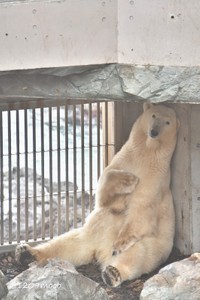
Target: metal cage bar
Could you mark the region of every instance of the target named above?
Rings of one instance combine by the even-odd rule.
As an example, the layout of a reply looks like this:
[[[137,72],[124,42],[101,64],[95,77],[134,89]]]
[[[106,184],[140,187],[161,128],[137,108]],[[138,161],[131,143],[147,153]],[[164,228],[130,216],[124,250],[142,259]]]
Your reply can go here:
[[[58,187],[57,191],[58,195],[57,194],[58,207],[57,212],[58,210],[58,233],[60,236],[61,232],[61,179],[60,175],[61,163],[60,150],[61,152],[60,145],[60,107],[57,107],[57,175],[57,181]]]
[[[74,213],[74,218],[73,222],[74,228],[77,228],[77,148],[76,131],[76,105],[74,105],[73,108],[73,143],[73,174],[74,172],[73,181],[74,186],[73,193],[74,199],[73,203]]]
[[[17,176],[17,241],[19,244],[20,240],[20,145],[19,134],[20,130],[19,125],[19,110],[16,110],[16,140],[17,158],[17,168],[16,172]]]
[[[67,103],[65,106],[65,125],[64,123],[65,129],[65,150],[66,148],[65,155],[65,181],[66,183],[69,182],[69,157],[68,152],[69,148],[68,133],[68,110],[69,108]],[[70,227],[69,222],[69,187],[67,183],[65,186],[65,192],[66,202],[65,200],[66,207],[65,211],[66,227],[65,225],[66,231],[68,231]]]
[[[81,191],[81,195],[82,213],[82,224],[86,223],[85,222],[85,204],[86,206],[85,199],[85,164],[85,137],[84,139],[85,134],[84,117],[84,106],[85,105],[81,104],[81,170],[82,174]]]
[[[91,212],[93,208],[93,182],[92,178],[93,172],[93,148],[92,150],[93,146],[92,131],[92,105],[93,104],[89,103],[89,207]]]
[[[12,112],[8,111],[8,146],[8,160],[9,168],[8,175],[9,193],[9,198],[8,196],[9,202],[9,244],[12,244],[12,159],[11,142],[11,134],[12,136],[11,129],[11,113]]]
[[[33,134],[32,132],[33,138],[33,229],[34,227],[33,234],[33,239],[36,240],[37,240],[37,203],[37,193],[36,178],[37,174],[36,173],[36,122],[35,109],[33,109],[32,112],[32,126]]]
[[[41,137],[41,197],[42,197],[41,201],[42,205],[41,204],[42,216],[42,221],[41,232],[41,236],[44,241],[45,237],[45,199],[44,184],[45,180],[44,175],[44,108],[41,108],[40,111],[41,131],[40,133]]]
[[[25,164],[25,241],[28,241],[29,239],[29,229],[28,231],[29,225],[29,211],[28,207],[29,201],[29,192],[28,194],[29,189],[28,172],[28,124],[27,109],[25,109],[24,112],[24,146]]]
[[[105,138],[105,156],[104,154],[105,158],[105,167],[108,163],[108,149],[109,145],[108,140],[108,104],[107,101],[104,105],[105,117],[105,132],[104,130]]]
[[[53,182],[52,174],[53,164],[53,160],[52,156],[53,152],[52,143],[52,109],[53,108],[49,107],[49,125],[48,123],[49,129],[49,204],[50,202],[49,209],[49,232],[50,238],[53,238],[53,201],[53,186],[52,188]]]
[[[101,124],[100,111],[101,107],[100,109],[100,104],[98,101],[97,106],[97,179],[98,179],[101,173],[101,147],[100,130]]]

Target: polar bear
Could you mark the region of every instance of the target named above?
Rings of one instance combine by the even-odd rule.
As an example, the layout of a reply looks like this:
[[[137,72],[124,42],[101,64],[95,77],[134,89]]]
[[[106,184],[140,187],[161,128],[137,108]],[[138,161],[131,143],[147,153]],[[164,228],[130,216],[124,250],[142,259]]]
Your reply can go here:
[[[170,163],[176,144],[179,122],[174,111],[170,108],[162,105],[156,105],[149,103],[144,103],[143,112],[138,118],[133,126],[128,140],[105,169],[99,180],[96,195],[95,209],[90,214],[83,227],[70,231],[46,243],[32,247],[27,244],[18,245],[16,249],[16,260],[25,265],[33,259],[42,265],[49,259],[56,257],[69,261],[77,266],[89,263],[93,260],[97,261],[101,267],[103,282],[112,287],[117,287],[124,281],[137,278],[143,274],[151,272],[168,258],[173,245],[175,222],[175,218],[172,195],[170,188]]]

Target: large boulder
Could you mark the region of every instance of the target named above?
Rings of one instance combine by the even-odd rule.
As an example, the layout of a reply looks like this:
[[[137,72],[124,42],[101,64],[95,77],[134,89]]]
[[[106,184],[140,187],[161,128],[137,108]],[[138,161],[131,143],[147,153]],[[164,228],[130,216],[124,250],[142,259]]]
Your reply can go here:
[[[196,300],[200,300],[200,253],[196,253],[191,256],[181,261],[175,262],[166,266],[160,270],[158,274],[154,276],[145,282],[143,289],[141,293],[140,298],[142,300]]]
[[[26,195],[26,175],[25,168],[23,167],[19,169],[20,183],[20,240],[26,240],[26,206],[28,205],[29,218],[28,231],[29,239],[34,239],[34,234],[34,193],[33,189],[34,183],[34,170],[28,167],[29,198],[27,202]],[[58,235],[58,184],[59,183],[53,182],[52,187],[54,194],[51,199],[49,192],[50,182],[48,178],[44,178],[44,198],[45,202],[44,209],[44,216],[42,214],[42,197],[37,196],[37,215],[36,219],[37,231],[37,237],[41,238],[43,218],[44,217],[45,227],[45,236],[49,236],[49,221],[50,203],[52,200],[52,214],[53,232],[54,236]],[[61,196],[60,202],[61,208],[61,233],[66,232],[67,224],[68,220],[69,228],[73,228],[74,216],[74,198],[73,191],[77,190],[76,194],[77,198],[77,223],[81,225],[82,223],[82,208],[81,204],[82,198],[82,194],[77,189],[72,182],[69,181],[66,188],[66,182],[62,181],[60,184]],[[18,182],[17,181],[17,171],[15,166],[11,171],[12,183],[12,192],[13,196],[12,203],[12,240],[16,242],[17,238],[18,210],[17,191]],[[4,188],[4,239],[4,243],[9,241],[10,212],[9,205],[9,173],[5,171],[3,184]],[[36,188],[38,195],[42,195],[42,186],[41,182],[42,180],[41,175],[36,173]],[[89,195],[86,191],[84,195],[85,203],[85,211],[86,217],[89,213]],[[66,189],[69,191],[68,206],[69,204],[69,219],[66,220]],[[0,211],[1,209],[1,202],[0,204]]]
[[[0,299],[8,293],[8,289],[6,284],[6,280],[4,275],[0,269]]]
[[[55,259],[49,261],[47,265],[40,267],[34,263],[32,264],[30,268],[20,274],[12,280],[7,284],[8,290],[8,295],[2,298],[4,300],[30,300],[34,299],[49,300],[61,299],[92,300],[105,300],[109,298],[105,290],[97,283],[88,278],[85,277],[77,272],[73,266],[69,262]]]

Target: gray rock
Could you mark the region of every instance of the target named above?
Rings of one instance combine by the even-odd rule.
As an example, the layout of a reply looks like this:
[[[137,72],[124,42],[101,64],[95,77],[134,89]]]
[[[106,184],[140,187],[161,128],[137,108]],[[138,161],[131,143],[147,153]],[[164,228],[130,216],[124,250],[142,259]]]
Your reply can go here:
[[[104,98],[108,96],[112,98],[123,98],[124,94],[121,88],[120,81],[115,64],[110,64],[106,65],[90,66],[85,66],[65,68],[45,69],[47,70],[18,71],[4,72],[0,73],[0,95],[6,96],[6,95],[42,97],[62,97],[71,99],[76,98]]]
[[[6,283],[5,277],[1,270],[0,271],[0,299],[8,293],[8,289]]]
[[[26,223],[25,216],[26,206],[28,202],[29,219],[32,220],[34,219],[33,210],[34,212],[34,193],[32,188],[29,188],[29,201],[27,201],[26,196],[26,186],[25,177],[26,175],[25,168],[21,168],[19,171],[20,177],[20,210],[21,214],[20,219],[21,223],[20,232],[20,239],[25,241],[26,231],[25,225]],[[58,197],[54,196],[50,200],[49,189],[49,179],[44,178],[45,202],[44,208],[45,222],[45,232],[46,236],[49,236],[49,220],[50,202],[53,202],[52,208],[53,212],[53,220],[52,218],[53,226],[53,234],[58,236],[58,228],[57,224],[58,216]],[[68,196],[69,206],[69,227],[73,227],[74,217],[74,211],[73,207],[74,199],[73,191],[77,189],[72,182],[68,182],[68,188],[65,182],[61,182],[60,188],[61,192],[65,192],[67,188],[69,192]],[[17,217],[18,213],[17,206],[17,200],[13,198],[12,203],[12,240],[17,240]],[[61,193],[61,233],[66,232],[67,225],[66,224],[66,193]],[[37,217],[36,221],[38,237],[40,237],[42,225],[42,197],[37,197]],[[9,241],[9,206],[4,204],[4,241],[7,242]],[[4,188],[5,198],[8,203],[9,197],[9,176],[8,172],[4,172]],[[16,168],[13,168],[11,175],[12,177],[12,194],[17,196],[17,182],[16,178],[17,174]],[[82,214],[81,205],[81,193],[77,191],[77,222],[81,221]],[[41,177],[40,175],[36,174],[36,188],[38,195],[42,194]],[[33,187],[33,169],[28,168],[29,187]],[[29,236],[29,240],[33,238],[34,228],[33,222],[29,222],[28,232]],[[85,205],[86,215],[90,214],[89,213],[89,196],[86,192],[85,197]],[[55,182],[53,182],[53,192],[58,192],[58,184]],[[0,204],[0,210],[1,208],[1,202]]]
[[[175,66],[151,66],[149,65],[143,66],[112,64],[105,64],[107,65],[85,66],[47,69],[14,71],[0,73],[0,97],[6,101],[6,96],[29,97],[39,97],[51,98],[56,97],[72,99],[93,99],[97,100],[108,99],[132,100],[141,99],[147,99],[154,102],[173,101],[189,102],[194,103],[199,103],[200,95],[200,66],[185,67]]]
[[[83,300],[104,300],[108,299],[108,295],[104,289],[100,287],[100,285],[78,273],[73,266],[68,262],[55,259],[50,261],[49,261],[47,265],[43,267],[40,267],[33,263],[30,268],[17,276],[7,284],[9,293],[2,300],[31,300],[35,299],[42,300],[70,299]]]
[[[198,103],[200,98],[200,92],[198,88],[200,81],[200,67],[187,67],[165,66],[141,66],[119,65],[118,68],[118,72],[121,79],[122,86],[122,90],[126,93],[147,99],[156,102],[169,101],[173,101],[194,102]]]
[[[195,253],[190,257],[181,261],[176,262],[168,265],[160,270],[158,274],[154,276],[145,282],[143,289],[140,296],[140,300],[199,300],[200,298],[200,253]]]

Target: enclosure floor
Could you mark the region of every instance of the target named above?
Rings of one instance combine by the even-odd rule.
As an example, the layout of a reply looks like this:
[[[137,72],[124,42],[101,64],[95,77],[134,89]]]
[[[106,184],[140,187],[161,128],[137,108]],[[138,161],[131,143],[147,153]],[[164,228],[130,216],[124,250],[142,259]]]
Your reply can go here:
[[[113,289],[106,286],[103,282],[101,276],[101,272],[96,264],[88,264],[77,268],[78,272],[79,272],[85,276],[88,277],[97,282],[105,289],[109,296],[109,299],[118,300],[139,300],[139,296],[143,287],[145,281],[159,271],[158,269],[155,271],[136,280],[129,281],[125,282],[118,288]],[[0,255],[0,269],[5,275],[8,281],[12,279],[20,273],[26,269],[18,264],[16,262],[14,258],[14,253],[5,253]],[[172,262],[180,260],[185,258],[185,256],[181,255],[179,251],[174,248],[169,258],[165,264],[160,267],[162,267]]]

